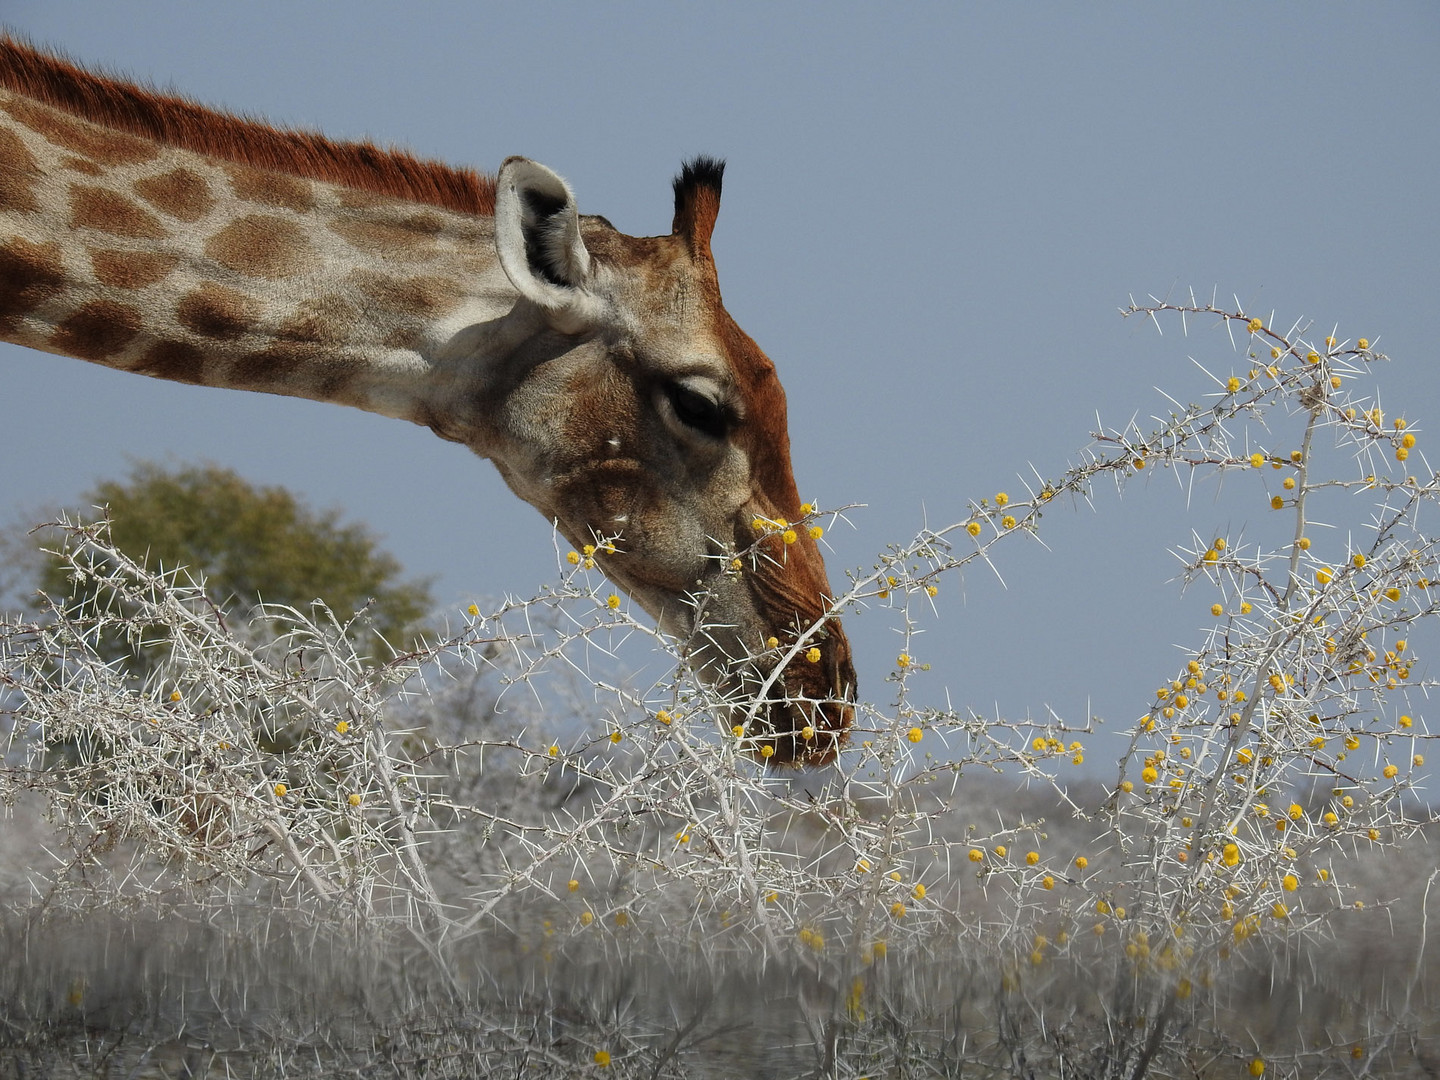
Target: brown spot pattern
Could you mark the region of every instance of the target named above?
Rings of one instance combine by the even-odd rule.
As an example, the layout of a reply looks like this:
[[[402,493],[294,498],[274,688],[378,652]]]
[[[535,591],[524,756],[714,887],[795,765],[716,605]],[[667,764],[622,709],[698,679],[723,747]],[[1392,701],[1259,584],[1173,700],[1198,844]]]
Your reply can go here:
[[[0,248],[0,332],[14,333],[20,318],[63,289],[66,281],[59,244],[37,244],[18,237]]]
[[[241,200],[303,212],[313,209],[315,202],[312,184],[306,180],[285,174],[259,170],[236,164],[226,164],[224,167],[236,196]]]
[[[139,163],[154,159],[159,149],[156,145],[130,135],[106,129],[71,117],[62,112],[22,98],[16,98],[0,104],[8,113],[24,126],[37,132],[54,145],[73,151],[102,165],[117,165]]]
[[[183,342],[161,341],[150,347],[140,361],[130,369],[136,372],[171,381],[193,384],[204,384],[204,355],[200,349]]]
[[[326,350],[313,344],[288,341],[277,341],[268,348],[244,355],[236,361],[226,382],[229,387],[273,392],[276,387],[294,385],[293,373],[303,368],[313,368]]]
[[[315,254],[303,230],[293,222],[273,215],[253,214],[236,220],[213,236],[205,245],[206,253],[226,268],[249,276],[275,279],[289,277],[302,272],[315,263]]]
[[[38,164],[18,136],[7,130],[0,129],[0,210],[34,211],[39,208],[34,189],[38,170]]]
[[[421,317],[432,317],[445,314],[456,307],[464,293],[464,286],[459,282],[443,277],[428,275],[398,278],[369,271],[357,271],[352,279],[359,290],[386,311],[397,314]]]
[[[172,254],[128,251],[112,249],[99,249],[88,252],[97,278],[102,284],[119,289],[131,290],[144,288],[161,280],[172,272],[179,263],[179,257]]]
[[[415,259],[427,257],[433,253],[435,236],[433,232],[413,230],[407,222],[379,221],[370,219],[340,218],[330,223],[330,228],[353,246],[366,253],[383,254],[390,258]]]
[[[329,294],[316,298],[302,301],[295,312],[277,327],[276,337],[299,343],[334,345],[348,341],[351,336],[350,328],[362,322],[360,314],[350,301],[336,294]]]
[[[142,313],[134,307],[109,300],[95,300],[82,305],[62,321],[51,336],[50,344],[53,349],[74,357],[99,362],[109,359],[126,346],[138,333],[142,324]]]
[[[182,221],[194,222],[207,213],[216,203],[205,179],[194,171],[183,167],[178,167],[165,173],[136,181],[133,187],[136,193],[158,209]]]
[[[104,173],[104,169],[93,161],[83,158],[68,155],[61,159],[61,164],[66,170],[92,176],[99,176]]]
[[[368,209],[389,203],[393,201],[380,194],[367,190],[351,187],[342,189],[338,193],[340,205],[347,209]]]
[[[233,339],[243,334],[255,324],[259,316],[258,305],[242,293],[211,282],[205,282],[180,300],[176,309],[177,319],[182,326],[201,336],[221,340]]]
[[[70,187],[71,226],[76,228],[87,227],[122,237],[160,239],[165,235],[165,231],[157,217],[138,203],[123,195],[98,186],[83,184],[75,184]]]
[[[445,229],[445,220],[438,215],[427,211],[423,211],[411,215],[405,218],[402,223],[404,227],[418,234],[436,236]]]

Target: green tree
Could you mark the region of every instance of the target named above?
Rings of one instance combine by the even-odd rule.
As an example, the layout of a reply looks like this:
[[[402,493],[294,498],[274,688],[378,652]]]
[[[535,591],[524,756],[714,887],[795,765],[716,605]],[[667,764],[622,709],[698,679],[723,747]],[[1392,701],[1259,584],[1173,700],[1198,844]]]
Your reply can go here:
[[[247,612],[260,603],[289,605],[305,611],[314,599],[322,600],[341,620],[366,607],[370,631],[357,640],[373,656],[388,654],[378,637],[398,648],[408,647],[433,604],[427,582],[397,580],[402,567],[363,525],[341,522],[339,511],[314,512],[283,487],[256,487],[232,471],[211,465],[169,471],[151,463],[140,463],[125,480],[101,481],[86,497],[92,505],[107,509],[114,545],[152,571],[186,568],[205,577],[210,598],[224,610]],[[70,596],[75,588],[59,564],[51,560],[42,573],[41,587],[53,597]]]

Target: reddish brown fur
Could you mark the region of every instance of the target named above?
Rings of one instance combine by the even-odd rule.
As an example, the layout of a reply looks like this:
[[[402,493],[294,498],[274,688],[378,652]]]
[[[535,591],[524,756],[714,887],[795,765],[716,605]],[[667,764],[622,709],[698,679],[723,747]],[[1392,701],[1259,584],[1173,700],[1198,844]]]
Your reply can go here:
[[[382,149],[369,142],[338,142],[315,133],[284,129],[207,108],[185,99],[88,72],[61,58],[35,49],[9,37],[0,36],[0,86],[116,132],[268,171],[321,180],[382,195],[479,215],[494,215],[494,180],[471,169],[422,160],[403,150]],[[105,149],[112,154],[126,151],[123,143]]]

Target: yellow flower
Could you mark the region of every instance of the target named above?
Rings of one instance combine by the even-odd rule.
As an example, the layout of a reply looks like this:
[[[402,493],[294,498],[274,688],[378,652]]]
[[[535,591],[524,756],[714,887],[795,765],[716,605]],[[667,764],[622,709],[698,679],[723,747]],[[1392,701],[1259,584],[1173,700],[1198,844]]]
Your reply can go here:
[[[558,744],[552,744],[548,750],[548,755],[552,758],[558,757],[561,751]]]
[[[1412,762],[1416,767],[1423,766],[1425,761],[1423,754],[1417,754],[1412,757]]]
[[[609,738],[613,744],[617,744],[623,740],[623,734],[620,730],[616,730],[611,732]]]
[[[818,525],[814,525],[809,528],[808,533],[812,540],[819,540],[824,534],[824,529]]]
[[[1005,515],[1002,519],[1001,523],[1003,528],[1007,529],[1013,529],[1016,524],[1016,519],[1010,515]]]
[[[1324,585],[1329,583],[1332,579],[1332,574],[1329,568],[1322,567],[1316,571],[1316,579],[1319,584]]]
[[[344,734],[348,732],[350,726],[348,721],[344,720],[340,720],[335,725],[334,731],[339,734]]]
[[[923,737],[923,730],[919,727],[911,727],[907,733],[907,739],[913,743],[918,743]]]
[[[767,759],[774,755],[775,751],[773,746],[768,744],[761,747],[760,752],[761,757]]]
[[[357,807],[361,805],[362,797],[359,793],[350,793],[348,797],[348,802],[351,807]]]
[[[1250,461],[1251,466],[1257,469],[1263,466],[1265,459],[1264,455],[1260,452],[1256,452],[1251,454]]]
[[[813,504],[806,502],[808,503],[802,503],[800,507],[800,512],[802,516],[806,516],[814,512],[815,508]]]
[[[1258,317],[1254,317],[1249,320],[1248,327],[1249,332],[1253,334],[1257,333],[1263,329],[1263,321]]]
[[[893,918],[903,918],[906,914],[906,906],[901,902],[897,901],[891,905],[890,912]]]
[[[1352,563],[1357,569],[1365,566],[1367,561],[1366,556],[1362,553],[1356,553],[1352,558]]]
[[[582,926],[590,926],[594,919],[594,916],[592,912],[586,909],[579,917],[579,920]]]
[[[1407,729],[1411,727],[1413,722],[1411,718],[1407,715],[1402,715],[1398,721],[1399,726],[1404,729]]]
[[[1357,340],[1357,347],[1361,350],[1369,350],[1369,343],[1368,339],[1362,337]]]
[[[992,849],[997,857],[1004,858],[1007,854],[1008,850],[1005,845],[1001,844],[1002,845],[995,845],[993,849]]]
[[[807,661],[811,663],[818,663],[821,658],[821,650],[817,647],[810,647],[804,655]]]
[[[274,785],[273,790],[275,796],[282,799],[286,796],[288,789],[284,783],[278,783]]]
[[[566,555],[567,562],[571,565],[577,565],[581,562],[581,557],[579,553],[572,550]]]
[[[782,537],[783,540],[786,545],[792,545],[797,541],[798,537],[794,529],[788,529],[783,532]]]
[[[478,606],[472,602],[467,609],[468,614],[473,617],[479,616],[480,612]]]
[[[903,669],[909,667],[911,663],[911,658],[908,654],[902,653],[897,658],[897,666]]]
[[[995,503],[997,507],[1002,508],[1008,504],[1009,496],[1004,492],[999,492],[995,497]]]
[[[1221,604],[1217,603],[1211,606],[1211,616],[1218,617],[1222,616],[1224,610]]]
[[[567,884],[568,890],[573,893],[578,891],[580,887],[580,882],[576,879],[570,879]]]
[[[1043,888],[1047,890],[1053,890],[1054,886],[1054,879],[1051,875],[1046,875],[1041,882]]]
[[[808,741],[814,738],[815,734],[815,729],[811,725],[806,725],[800,732],[802,739]]]
[[[917,883],[912,890],[912,894],[916,900],[924,899],[927,891],[923,883]]]
[[[971,848],[968,853],[968,857],[970,861],[978,863],[984,860],[984,854],[982,850],[977,848]]]
[[[606,1050],[597,1050],[592,1057],[596,1065],[603,1068],[608,1066],[611,1061],[611,1056]]]
[[[1232,394],[1238,392],[1240,389],[1242,384],[1239,378],[1232,376],[1227,380],[1227,391]]]
[[[1393,764],[1387,764],[1382,771],[1385,778],[1389,779],[1395,777],[1398,772],[1398,767]]]
[[[1391,587],[1385,590],[1385,595],[1387,599],[1393,602],[1398,601],[1401,596],[1400,589]]]
[[[1242,601],[1240,608],[1241,614],[1248,614],[1251,612],[1252,608],[1248,601]]]
[[[979,522],[973,520],[966,525],[966,532],[973,537],[978,535],[981,531],[981,526]]]
[[[1040,857],[1038,852],[1034,851],[1031,851],[1026,853],[1025,860],[1027,864],[1033,866],[1038,864]]]
[[[1083,870],[1088,866],[1088,859],[1082,855],[1075,858],[1074,863],[1078,869]]]
[[[656,718],[659,723],[666,725],[671,725],[673,718],[669,712],[665,710],[661,710],[656,713]]]
[[[1344,743],[1346,748],[1353,751],[1359,748],[1360,742],[1358,735],[1352,733],[1346,736]]]
[[[1222,853],[1222,859],[1227,866],[1233,867],[1239,864],[1241,858],[1238,846],[1233,843],[1227,843],[1224,847]]]
[[[1155,783],[1158,778],[1158,774],[1155,768],[1151,766],[1146,766],[1142,771],[1142,780],[1149,785]]]
[[[1281,355],[1281,350],[1277,347],[1272,347],[1270,353],[1272,359],[1278,359]]]
[[[1332,389],[1340,389],[1342,382],[1340,376],[1336,375],[1330,378],[1330,384]]]
[[[1137,471],[1144,470],[1146,462],[1143,458],[1137,458],[1133,460],[1132,465]]]
[[[1284,506],[1284,499],[1280,495],[1276,495],[1271,498],[1270,503],[1272,510],[1281,510]]]
[[[606,602],[608,607],[612,610],[616,610],[620,607],[621,601],[619,596],[611,593]]]

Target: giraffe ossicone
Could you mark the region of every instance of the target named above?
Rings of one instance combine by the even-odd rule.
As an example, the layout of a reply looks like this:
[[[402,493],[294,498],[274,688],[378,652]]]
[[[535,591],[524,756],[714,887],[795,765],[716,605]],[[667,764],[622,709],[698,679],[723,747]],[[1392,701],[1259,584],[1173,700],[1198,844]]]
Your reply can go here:
[[[555,172],[526,158],[508,158],[494,179],[364,143],[341,143],[228,115],[97,74],[0,36],[0,340],[173,381],[289,395],[347,405],[424,425],[492,461],[515,493],[533,505],[577,547],[613,538],[596,553],[603,571],[685,646],[698,672],[742,703],[755,753],[776,764],[821,764],[835,757],[851,721],[855,674],[819,549],[807,531],[770,527],[804,518],[791,468],[784,394],[770,360],[724,311],[710,245],[721,196],[722,163],[703,157],[687,164],[675,181],[672,233],[633,238],[599,217],[580,214],[570,188]]]

